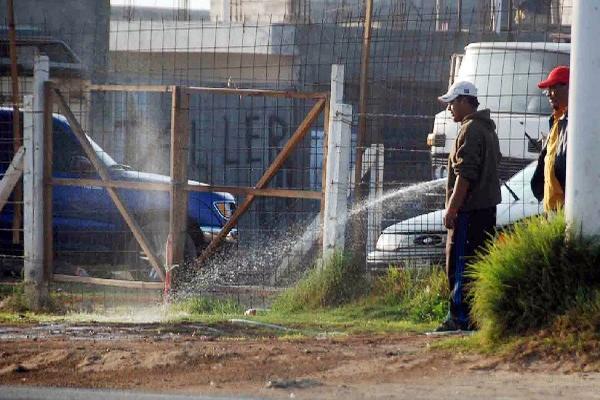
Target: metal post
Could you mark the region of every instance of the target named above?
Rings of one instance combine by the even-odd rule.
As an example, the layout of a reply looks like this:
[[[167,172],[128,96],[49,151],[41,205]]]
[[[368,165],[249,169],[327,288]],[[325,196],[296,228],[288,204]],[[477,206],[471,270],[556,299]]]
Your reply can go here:
[[[19,103],[20,96],[19,90],[17,58],[16,39],[16,27],[14,13],[14,7],[13,0],[7,0],[7,11],[9,30],[8,29],[9,42],[10,64],[12,88],[13,116],[13,148],[15,155],[22,144],[22,137],[20,120]],[[14,214],[12,226],[13,231],[12,240],[15,245],[20,242],[20,231],[22,219],[22,207],[21,202],[23,198],[22,187],[19,183],[14,190],[13,196],[14,208]]]
[[[383,196],[383,183],[384,161],[384,144],[376,144],[371,146],[365,154],[367,165],[363,170],[370,170],[369,204],[373,204],[368,209],[368,223],[367,250],[370,251],[374,250],[376,245],[381,228],[383,208],[381,202],[376,201]]]
[[[585,236],[600,235],[600,210],[598,206],[600,181],[600,158],[597,154],[600,150],[600,116],[595,99],[600,91],[600,50],[597,41],[600,36],[600,8],[595,1],[574,1],[572,31],[572,43],[570,60],[571,70],[569,97],[569,132],[568,139],[565,213],[570,229]]]
[[[25,156],[23,184],[24,196],[24,270],[25,292],[29,308],[33,310],[39,310],[45,305],[48,299],[48,287],[44,271],[44,115],[44,84],[49,78],[49,60],[47,56],[36,56],[34,62],[34,96],[27,96],[27,105],[24,115],[24,135],[26,151]]]
[[[354,205],[362,204],[366,199],[367,193],[367,184],[363,179],[361,172],[364,152],[369,143],[367,139],[367,124],[368,80],[372,26],[373,0],[366,0],[365,19],[363,38],[360,80],[359,107],[359,123],[356,146],[355,159],[355,172]],[[354,217],[352,221],[352,244],[351,242],[353,256],[360,262],[364,261],[366,257],[366,233],[365,228],[366,220],[365,213],[359,212]]]
[[[513,27],[513,2],[512,0],[508,0],[507,11],[507,29],[509,33],[512,33]]]

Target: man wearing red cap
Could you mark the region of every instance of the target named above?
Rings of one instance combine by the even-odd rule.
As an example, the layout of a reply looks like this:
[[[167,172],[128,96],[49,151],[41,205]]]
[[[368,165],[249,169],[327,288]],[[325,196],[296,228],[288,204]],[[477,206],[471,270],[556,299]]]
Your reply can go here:
[[[538,164],[531,181],[531,187],[534,194],[539,201],[543,201],[544,211],[547,213],[556,211],[564,206],[565,192],[566,163],[567,141],[569,74],[569,66],[558,66],[551,71],[546,79],[538,83],[538,87],[544,90],[553,109],[553,113],[550,119],[550,132],[538,159]]]

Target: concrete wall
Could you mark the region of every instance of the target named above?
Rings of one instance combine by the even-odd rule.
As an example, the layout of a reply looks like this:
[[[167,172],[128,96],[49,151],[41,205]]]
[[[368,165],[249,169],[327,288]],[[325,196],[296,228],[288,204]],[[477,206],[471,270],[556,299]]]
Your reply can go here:
[[[131,7],[129,6],[111,6],[111,20],[121,20],[125,21],[138,20],[153,20],[157,21],[166,20],[174,20],[195,21],[206,20],[210,19],[210,11],[194,9],[190,10],[185,10],[173,8],[165,8],[138,6]]]
[[[292,55],[296,54],[294,35],[295,30],[294,26],[285,24],[274,24],[248,25],[240,23],[191,22],[159,21],[111,21],[110,46],[110,51],[145,52],[155,52],[210,53],[277,54]]]
[[[298,81],[294,68],[294,57],[282,55],[256,55],[233,53],[234,54],[219,53],[210,55],[199,53],[188,54],[167,52],[163,53],[138,53],[114,52],[110,55],[112,60],[111,71],[119,71],[114,74],[114,81],[125,83],[161,83],[165,82],[187,84],[198,86],[217,83],[222,84],[227,84],[231,87],[247,87],[249,81],[254,85],[262,84],[285,87]]]
[[[363,0],[349,0],[342,2],[338,0],[265,0],[261,1],[251,0],[211,0],[211,8],[210,13],[212,21],[233,21],[238,22],[245,21],[252,22],[257,21],[278,23],[279,22],[304,21],[320,22],[325,21],[332,22],[353,17],[357,19],[364,14],[365,5]],[[412,14],[417,19],[432,20],[432,15],[438,14],[444,30],[455,29],[457,23],[458,7],[458,0],[374,0],[374,13],[381,15],[399,15]],[[462,0],[463,23],[472,27],[474,23],[481,24],[485,22],[480,21],[482,12],[489,14],[490,6],[487,1],[475,0]]]
[[[108,36],[110,12],[110,5],[109,0],[19,0],[14,2],[16,24],[18,29],[33,28],[41,34],[45,34],[64,41],[76,54],[83,63],[85,76],[93,80],[104,80],[108,58]],[[5,20],[7,5],[6,0],[0,0],[0,13],[3,17],[0,23],[6,25]]]
[[[310,0],[211,0],[210,7],[211,20],[229,22],[255,21],[259,20],[264,21],[270,21],[274,23],[295,21],[309,12]]]

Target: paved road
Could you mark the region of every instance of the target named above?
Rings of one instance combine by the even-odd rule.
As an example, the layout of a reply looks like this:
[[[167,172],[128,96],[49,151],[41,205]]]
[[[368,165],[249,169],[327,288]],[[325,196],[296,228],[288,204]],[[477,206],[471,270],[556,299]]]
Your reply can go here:
[[[257,398],[241,397],[224,397],[180,395],[158,394],[129,391],[103,390],[60,388],[34,387],[17,386],[0,386],[0,400],[262,400]]]

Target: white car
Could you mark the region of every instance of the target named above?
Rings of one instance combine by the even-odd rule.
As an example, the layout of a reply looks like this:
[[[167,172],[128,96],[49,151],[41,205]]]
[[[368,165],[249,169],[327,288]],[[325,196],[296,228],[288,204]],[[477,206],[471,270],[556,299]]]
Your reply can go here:
[[[381,269],[386,269],[391,265],[411,267],[425,266],[437,263],[442,263],[445,257],[446,230],[443,224],[444,209],[432,212],[408,219],[388,227],[381,234],[377,242],[376,250],[369,253],[367,257],[367,263],[369,270],[375,272]],[[502,185],[502,202],[497,207],[497,229],[504,228],[521,219],[539,214],[543,211],[543,207],[533,194],[530,187],[530,181],[538,161],[534,161]]]

